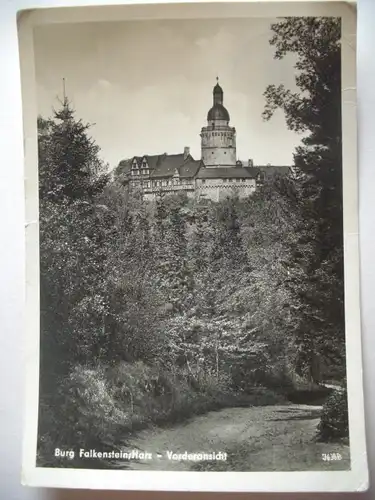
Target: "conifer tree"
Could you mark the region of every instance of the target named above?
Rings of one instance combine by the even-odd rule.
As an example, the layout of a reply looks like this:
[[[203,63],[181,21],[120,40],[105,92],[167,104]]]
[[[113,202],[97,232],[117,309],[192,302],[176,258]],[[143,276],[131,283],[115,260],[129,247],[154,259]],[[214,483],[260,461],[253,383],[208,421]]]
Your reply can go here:
[[[66,96],[61,104],[61,108],[54,111],[53,119],[45,120],[40,117],[38,121],[39,129],[39,176],[40,196],[42,200],[60,201],[64,199],[71,201],[91,198],[101,191],[108,180],[106,165],[99,158],[99,147],[88,134],[91,124],[85,124],[80,120],[75,120],[75,112]]]
[[[283,109],[289,129],[305,134],[294,155],[294,176],[298,210],[302,217],[298,232],[299,240],[294,246],[293,254],[295,259],[294,265],[290,267],[289,283],[295,296],[295,341],[300,354],[298,364],[300,371],[307,372],[312,379],[319,380],[320,370],[316,368],[318,358],[327,358],[326,363],[336,363],[339,367],[344,365],[343,243],[342,196],[341,88],[341,27],[339,19],[307,17],[303,18],[288,18],[272,25],[273,35],[270,42],[275,48],[275,59],[281,59],[292,52],[296,57],[296,84],[299,92],[293,92],[283,86],[269,85],[265,92],[266,103],[264,118],[269,120],[277,109]]]
[[[76,120],[69,101],[65,98],[59,110],[54,112],[54,119],[38,118],[40,210],[40,262],[41,284],[41,334],[43,338],[42,362],[46,362],[46,370],[52,369],[48,361],[54,357],[48,353],[50,348],[59,358],[61,371],[67,371],[76,360],[90,358],[90,346],[99,345],[91,336],[93,330],[102,331],[106,308],[104,277],[106,270],[107,249],[113,224],[112,213],[95,202],[95,196],[102,192],[107,180],[104,164],[98,156],[99,148],[88,135],[89,125],[84,125],[81,120]],[[94,291],[95,295],[91,301],[86,297]]]

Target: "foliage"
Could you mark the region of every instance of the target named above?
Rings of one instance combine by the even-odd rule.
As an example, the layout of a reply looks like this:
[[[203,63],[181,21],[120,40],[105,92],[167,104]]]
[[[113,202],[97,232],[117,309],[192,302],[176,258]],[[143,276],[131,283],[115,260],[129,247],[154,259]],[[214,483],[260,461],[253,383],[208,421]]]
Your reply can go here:
[[[323,441],[333,441],[344,438],[349,439],[348,408],[347,393],[346,388],[344,389],[334,391],[327,399],[323,407],[321,419],[318,428],[318,438]]]
[[[108,180],[106,173],[107,168],[98,157],[100,149],[88,134],[90,125],[75,119],[74,112],[67,98],[65,97],[60,110],[54,112],[54,119],[48,119],[38,118],[39,172],[39,187],[41,198],[45,200],[61,200],[66,197],[69,201],[90,197],[101,191]]]
[[[283,110],[289,129],[305,134],[294,155],[294,183],[300,223],[296,228],[297,236],[293,249],[296,265],[295,273],[290,275],[290,283],[294,290],[294,302],[295,346],[299,353],[296,363],[297,371],[319,382],[322,368],[332,364],[343,366],[345,357],[344,338],[343,259],[342,180],[341,99],[341,49],[340,45],[341,29],[340,20],[336,18],[294,17],[285,19],[272,25],[273,35],[270,42],[275,48],[275,59],[281,59],[291,54],[295,57],[296,83],[297,93],[282,86],[269,85],[265,91],[266,105],[263,116],[268,121],[277,109]],[[335,377],[344,376],[341,370]]]
[[[296,388],[345,377],[342,257],[340,128],[339,123],[339,80],[325,79],[331,70],[336,77],[339,70],[339,26],[335,20],[295,18],[281,21],[272,26],[277,59],[293,51],[296,61],[298,94],[272,86],[267,89],[265,117],[269,119],[277,108],[283,108],[289,127],[305,134],[295,156],[293,175],[268,179],[253,195],[243,199],[233,196],[217,203],[190,200],[185,196],[166,196],[161,192],[154,203],[145,201],[140,191],[126,189],[115,174],[111,182],[99,157],[99,148],[89,136],[89,127],[76,118],[67,99],[51,119],[39,118],[41,335],[41,372],[39,430],[39,464],[60,464],[51,456],[57,444],[69,447],[79,442],[82,446],[106,448],[125,445],[132,432],[151,423],[162,425],[229,404],[271,404],[281,401]],[[331,426],[330,415],[321,429]]]

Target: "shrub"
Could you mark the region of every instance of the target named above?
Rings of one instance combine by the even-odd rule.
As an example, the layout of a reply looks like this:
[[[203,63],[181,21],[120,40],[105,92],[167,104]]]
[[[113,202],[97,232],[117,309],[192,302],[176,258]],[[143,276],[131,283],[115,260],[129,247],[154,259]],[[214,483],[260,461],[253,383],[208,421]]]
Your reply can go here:
[[[98,451],[118,451],[124,444],[124,435],[122,431],[129,417],[124,410],[113,397],[110,392],[103,368],[89,369],[78,365],[60,386],[58,393],[55,397],[43,400],[40,410],[39,423],[38,466],[71,467],[77,468],[85,466],[87,460],[79,458],[79,448],[94,449]],[[59,458],[54,456],[55,448],[75,451],[74,459]],[[95,468],[105,468],[116,465],[112,461],[89,459],[91,468],[95,462]]]
[[[233,390],[230,377],[223,372],[218,376],[200,369],[190,370],[181,368],[172,372],[160,366],[151,366],[140,361],[132,363],[122,362],[110,367],[100,366],[89,368],[78,365],[60,385],[60,389],[52,399],[43,398],[40,406],[38,456],[38,466],[82,468],[86,466],[100,468],[113,468],[116,464],[115,460],[98,460],[79,458],[78,453],[80,448],[112,452],[130,446],[133,432],[154,424],[162,426],[179,422],[196,415],[230,406],[252,405],[256,406],[283,403],[283,398],[269,389],[258,386],[247,391]],[[71,460],[54,456],[54,449],[75,450],[75,457]]]
[[[324,441],[332,441],[344,438],[349,438],[348,415],[347,392],[346,390],[336,390],[328,397],[323,407],[321,419],[318,428],[318,439]]]

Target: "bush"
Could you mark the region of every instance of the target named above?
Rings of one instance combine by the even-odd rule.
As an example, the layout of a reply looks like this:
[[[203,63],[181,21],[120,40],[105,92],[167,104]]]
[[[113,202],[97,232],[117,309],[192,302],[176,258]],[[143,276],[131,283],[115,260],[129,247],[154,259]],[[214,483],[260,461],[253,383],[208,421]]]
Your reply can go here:
[[[117,451],[125,445],[123,429],[129,416],[113,397],[109,389],[103,368],[89,369],[78,365],[61,385],[57,394],[53,397],[43,398],[39,414],[38,466],[63,467],[71,467],[76,468],[95,465],[96,468],[106,468],[115,466],[114,460],[96,460],[79,458],[79,448],[94,449],[98,451]],[[55,447],[64,450],[75,450],[75,457],[70,459],[55,457]]]
[[[80,448],[104,451],[114,451],[131,446],[131,436],[133,432],[153,425],[168,425],[183,421],[190,417],[226,407],[235,406],[256,406],[283,403],[283,398],[272,391],[263,387],[254,387],[248,392],[234,391],[230,384],[230,378],[224,374],[220,377],[201,371],[192,372],[182,369],[173,373],[161,367],[151,366],[140,361],[132,363],[121,362],[112,367],[99,366],[95,368],[76,367],[62,384],[56,398],[48,400],[44,397],[41,403],[39,422],[38,466],[47,467],[68,467],[81,468],[87,466],[99,468],[113,468],[116,464],[114,460],[96,460],[79,458],[78,452]],[[71,460],[54,456],[54,449],[75,450],[75,457]]]
[[[332,441],[345,438],[349,439],[348,413],[347,391],[346,390],[338,390],[333,392],[327,399],[323,407],[321,419],[318,428],[318,439],[322,441]]]

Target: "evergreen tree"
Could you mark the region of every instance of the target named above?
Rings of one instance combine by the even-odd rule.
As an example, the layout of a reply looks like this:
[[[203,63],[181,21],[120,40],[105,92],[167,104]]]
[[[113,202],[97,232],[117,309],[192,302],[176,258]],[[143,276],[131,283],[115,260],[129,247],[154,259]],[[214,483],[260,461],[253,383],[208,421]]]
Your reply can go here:
[[[42,364],[47,371],[66,373],[75,362],[90,359],[92,346],[99,347],[97,333],[103,329],[103,320],[107,308],[105,278],[108,247],[113,231],[113,216],[109,210],[95,201],[95,196],[102,192],[107,179],[103,162],[98,157],[99,148],[87,134],[89,126],[74,119],[74,113],[66,98],[60,110],[56,111],[53,119],[38,118],[40,208],[40,257]],[[56,356],[60,360],[59,369],[49,364]],[[55,377],[46,377],[42,380],[56,381]],[[87,297],[94,292],[93,301]],[[92,336],[93,329],[97,334]]]
[[[295,318],[295,340],[300,354],[298,364],[300,371],[306,371],[312,379],[319,380],[320,370],[316,368],[319,358],[329,358],[340,366],[344,365],[343,243],[342,196],[341,88],[341,52],[340,47],[341,27],[339,18],[288,18],[272,25],[273,35],[270,42],[275,48],[275,59],[281,59],[291,52],[297,57],[296,67],[296,85],[300,91],[294,92],[282,86],[269,85],[265,92],[266,102],[264,117],[269,120],[278,107],[284,111],[288,127],[294,131],[304,133],[301,146],[297,147],[294,157],[294,175],[298,209],[302,216],[301,225],[297,228],[299,241],[292,246],[296,269],[293,277],[291,269],[290,286],[294,289],[297,314]]]
[[[39,186],[41,200],[47,200],[60,201],[65,198],[70,201],[89,198],[100,192],[108,181],[107,168],[98,156],[100,148],[87,133],[91,126],[75,119],[75,113],[67,98],[63,99],[60,110],[54,111],[53,119],[46,120],[40,117],[38,121],[39,135]]]

